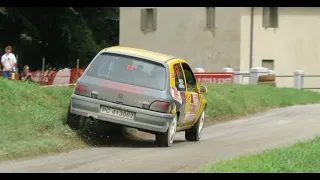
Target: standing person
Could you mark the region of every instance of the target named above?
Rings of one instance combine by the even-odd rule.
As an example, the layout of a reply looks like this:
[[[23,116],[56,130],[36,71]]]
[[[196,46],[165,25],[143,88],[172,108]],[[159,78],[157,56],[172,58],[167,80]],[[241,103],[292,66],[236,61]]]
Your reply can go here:
[[[31,80],[32,74],[30,72],[29,66],[27,65],[25,65],[23,69],[23,71],[20,75],[20,80],[24,81],[28,81],[32,82],[32,78]]]
[[[11,46],[7,46],[5,49],[5,53],[1,58],[1,63],[3,67],[3,71],[4,77],[5,79],[9,79],[10,72],[15,72],[15,66],[17,61],[15,55],[11,53],[12,49],[12,47]]]

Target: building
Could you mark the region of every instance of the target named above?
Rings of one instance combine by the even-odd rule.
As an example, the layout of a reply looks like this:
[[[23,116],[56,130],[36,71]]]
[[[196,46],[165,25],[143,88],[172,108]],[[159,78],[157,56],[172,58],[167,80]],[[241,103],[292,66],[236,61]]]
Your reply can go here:
[[[220,71],[226,67],[230,67],[237,71],[246,72],[252,67],[263,66],[275,71],[277,75],[292,75],[295,70],[302,70],[307,74],[320,74],[320,36],[317,32],[320,25],[320,12],[318,7],[202,7],[164,7],[152,8],[122,7],[120,10],[120,45],[136,47],[169,54],[181,57],[189,61],[193,69],[198,67],[202,67],[207,71]],[[288,78],[277,78],[278,85],[282,86],[293,87],[293,77]],[[320,82],[320,78],[309,78],[305,80],[305,86],[314,87]]]
[[[228,7],[182,7],[166,7],[150,8],[128,7],[120,7],[120,46],[127,46],[136,47],[182,57],[188,61],[193,69],[198,67],[202,67],[207,71],[220,71],[226,67],[230,67],[236,70],[240,69],[240,13],[242,8]]]
[[[318,33],[320,25],[320,9],[316,7],[255,7],[251,17],[251,8],[243,8],[241,15],[241,52],[240,71],[247,71],[250,66],[250,29],[253,16],[252,54],[252,67],[261,66],[275,70],[277,75],[292,75],[295,70],[303,70],[305,74],[314,75],[320,75],[320,34]],[[320,87],[320,78],[305,78],[305,87]],[[278,85],[281,86],[293,87],[293,78],[277,78]]]

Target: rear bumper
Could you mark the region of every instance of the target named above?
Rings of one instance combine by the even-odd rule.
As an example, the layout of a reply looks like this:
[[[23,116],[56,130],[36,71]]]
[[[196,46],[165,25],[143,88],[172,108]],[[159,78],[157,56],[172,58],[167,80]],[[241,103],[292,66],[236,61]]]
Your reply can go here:
[[[93,118],[105,121],[123,125],[140,129],[147,130],[155,132],[166,132],[168,128],[170,121],[174,118],[175,114],[169,114],[156,112],[138,108],[123,105],[104,101],[90,98],[73,94],[71,97],[71,104],[70,109],[71,113],[88,117],[93,117]],[[105,114],[100,113],[100,105],[106,106],[117,109],[131,112],[135,113],[135,119],[131,120],[126,119]]]

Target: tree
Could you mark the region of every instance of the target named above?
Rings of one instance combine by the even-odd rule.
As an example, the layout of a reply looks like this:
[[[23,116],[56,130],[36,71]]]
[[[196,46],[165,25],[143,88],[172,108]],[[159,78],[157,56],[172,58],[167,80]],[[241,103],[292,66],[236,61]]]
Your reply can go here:
[[[42,57],[46,57],[46,64],[50,64],[53,67],[59,68],[66,67],[75,67],[76,59],[80,59],[80,64],[85,67],[91,60],[97,52],[106,47],[118,44],[119,20],[119,8],[110,7],[37,7],[0,7],[0,46],[1,50],[8,44],[13,45],[15,53],[19,55],[20,68],[24,64],[28,64],[34,69],[38,69],[42,66],[41,62]]]

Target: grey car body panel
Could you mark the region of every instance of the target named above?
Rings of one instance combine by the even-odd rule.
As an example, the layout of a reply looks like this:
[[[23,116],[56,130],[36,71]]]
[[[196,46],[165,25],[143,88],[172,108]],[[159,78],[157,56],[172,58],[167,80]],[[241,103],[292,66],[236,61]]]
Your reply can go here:
[[[126,55],[149,60],[144,57],[134,56],[123,53],[116,52],[105,50],[103,50],[96,55],[77,82],[82,85],[87,86],[87,92],[76,92],[72,95],[70,109],[71,113],[81,115],[89,116],[97,119],[123,125],[156,132],[166,132],[168,128],[168,123],[174,118],[175,114],[165,113],[158,112],[146,109],[143,109],[143,105],[150,105],[155,101],[161,101],[173,103],[177,104],[173,99],[170,94],[169,68],[167,63],[153,59],[149,59],[164,66],[166,71],[165,84],[164,89],[160,90],[127,84],[89,76],[86,74],[91,65],[100,54],[105,52],[115,54]],[[100,113],[100,109],[101,105],[117,109],[135,113],[135,118],[131,120]],[[110,84],[113,84],[111,87]],[[114,84],[117,84],[115,87]],[[139,89],[139,91],[135,90]]]
[[[71,97],[71,113],[88,117],[92,117],[97,119],[114,123],[146,130],[157,132],[166,132],[168,128],[169,122],[176,116],[173,114],[161,113],[143,109],[114,103],[105,101],[77,95],[73,94]],[[129,120],[118,117],[112,116],[107,115],[100,113],[100,107],[101,105],[117,109],[135,113],[135,117],[134,120]]]

